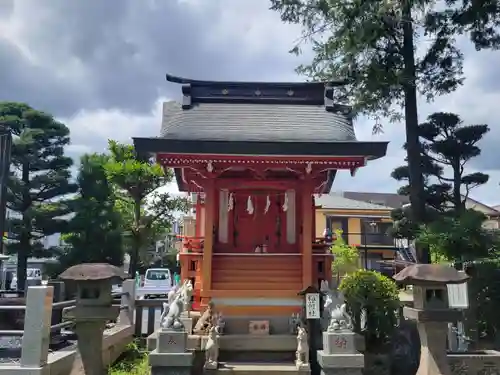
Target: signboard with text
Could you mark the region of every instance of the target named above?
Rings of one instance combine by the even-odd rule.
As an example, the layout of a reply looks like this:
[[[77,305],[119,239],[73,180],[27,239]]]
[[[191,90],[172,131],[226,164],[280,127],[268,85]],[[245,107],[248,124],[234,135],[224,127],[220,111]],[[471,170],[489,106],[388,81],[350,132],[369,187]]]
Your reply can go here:
[[[306,319],[320,319],[320,294],[318,293],[307,293],[305,297],[306,311]]]

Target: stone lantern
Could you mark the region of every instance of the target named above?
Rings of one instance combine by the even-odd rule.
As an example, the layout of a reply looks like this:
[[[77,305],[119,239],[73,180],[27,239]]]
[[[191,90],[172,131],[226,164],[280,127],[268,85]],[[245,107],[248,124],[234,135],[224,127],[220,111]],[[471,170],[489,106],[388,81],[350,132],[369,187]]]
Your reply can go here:
[[[421,341],[421,354],[420,363],[417,375],[451,375],[447,357],[447,337],[448,323],[458,321],[462,315],[461,311],[450,308],[448,300],[447,284],[462,284],[468,280],[468,276],[451,267],[437,264],[415,264],[404,269],[393,277],[399,283],[413,286],[413,294],[414,302],[413,307],[404,307],[403,311],[404,317],[416,321]]]
[[[77,290],[76,305],[68,315],[75,320],[76,326],[75,330],[78,337],[78,346],[84,368],[87,375],[105,375],[105,371],[102,359],[102,348],[103,334],[107,321],[115,319],[119,313],[119,306],[112,306],[112,285],[119,283],[126,277],[120,268],[109,264],[95,263],[86,263],[70,267],[61,274],[60,278],[66,282],[74,284]]]

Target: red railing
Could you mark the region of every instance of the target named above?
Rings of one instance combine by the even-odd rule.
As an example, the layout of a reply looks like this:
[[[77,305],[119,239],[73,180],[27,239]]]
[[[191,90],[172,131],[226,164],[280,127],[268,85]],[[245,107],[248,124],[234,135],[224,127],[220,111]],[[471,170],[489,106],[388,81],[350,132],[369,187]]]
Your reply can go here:
[[[183,243],[182,252],[187,253],[201,253],[203,252],[204,244],[204,237],[183,237]]]

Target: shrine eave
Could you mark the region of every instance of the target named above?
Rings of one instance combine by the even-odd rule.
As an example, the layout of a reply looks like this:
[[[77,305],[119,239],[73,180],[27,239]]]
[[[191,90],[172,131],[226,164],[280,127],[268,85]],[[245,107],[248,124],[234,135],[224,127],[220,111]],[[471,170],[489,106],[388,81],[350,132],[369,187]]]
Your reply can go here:
[[[261,155],[274,156],[312,156],[316,157],[343,156],[362,156],[369,160],[374,160],[385,156],[387,151],[388,142],[343,141],[333,142],[281,142],[271,141],[267,142],[247,141],[190,140],[168,139],[156,137],[146,138],[138,137],[133,139],[134,146],[138,154],[155,154],[159,153],[188,154],[249,155],[257,156]]]
[[[327,178],[324,185],[322,185],[321,189],[314,193],[321,194],[326,194],[330,192],[338,170],[329,170],[327,173]],[[177,184],[179,191],[184,192],[189,192],[188,184],[186,184],[183,177],[181,168],[174,168],[174,174]]]

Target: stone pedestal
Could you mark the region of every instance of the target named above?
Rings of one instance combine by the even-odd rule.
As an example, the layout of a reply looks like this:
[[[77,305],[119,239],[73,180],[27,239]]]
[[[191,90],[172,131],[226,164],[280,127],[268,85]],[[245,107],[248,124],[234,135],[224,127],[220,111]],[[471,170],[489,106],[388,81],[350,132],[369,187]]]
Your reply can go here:
[[[188,375],[190,374],[193,361],[193,353],[187,352],[187,343],[188,333],[184,331],[164,330],[162,329],[158,331],[157,348],[149,354],[149,363],[151,367],[151,375]]]
[[[448,363],[447,354],[447,345],[448,321],[457,321],[460,317],[461,312],[449,309],[420,309],[405,307],[403,311],[405,317],[412,320],[416,321],[419,333],[421,344],[421,354],[419,368],[416,375],[451,375],[451,370]]]
[[[360,336],[350,331],[323,332],[323,350],[318,350],[318,362],[322,369],[322,375],[361,375],[364,367],[364,355],[358,352],[356,342],[360,340]]]
[[[193,332],[193,318],[192,318],[190,313],[188,312],[183,312],[180,317],[180,320],[184,326],[186,331],[188,334],[192,334]]]

